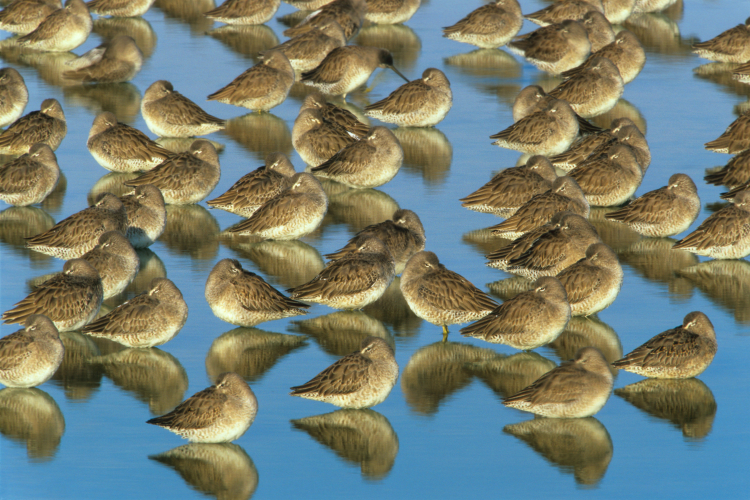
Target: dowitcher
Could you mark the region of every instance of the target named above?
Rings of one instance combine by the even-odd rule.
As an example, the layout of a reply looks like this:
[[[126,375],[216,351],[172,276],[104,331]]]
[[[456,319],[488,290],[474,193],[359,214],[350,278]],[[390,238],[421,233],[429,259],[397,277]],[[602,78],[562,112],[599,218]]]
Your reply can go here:
[[[105,169],[116,172],[131,172],[151,170],[174,154],[153,141],[144,133],[126,124],[118,122],[116,116],[110,112],[102,112],[94,118],[87,143],[87,148],[97,162]]]
[[[732,78],[742,83],[750,84],[750,62],[737,66],[732,72]]]
[[[134,179],[125,182],[126,185],[135,187],[147,184],[152,184],[162,192],[165,203],[178,205],[198,203],[209,195],[220,181],[220,165],[217,152],[210,141],[201,139],[193,142],[190,147],[190,151],[173,155],[156,167]]]
[[[401,278],[400,287],[404,297],[412,311],[419,317],[433,324],[442,326],[444,342],[447,338],[449,325],[479,320],[487,315],[499,305],[486,294],[459,274],[445,268],[433,252],[422,251],[413,255],[407,263]]]
[[[303,385],[292,387],[291,395],[328,403],[345,408],[368,408],[384,401],[396,383],[399,371],[392,348],[382,339],[377,337],[368,337],[362,340],[360,349],[340,359]]]
[[[542,9],[522,17],[540,26],[546,26],[551,24],[560,23],[566,20],[579,20],[583,19],[584,15],[592,11],[603,13],[604,9],[602,4],[602,0],[559,0]]]
[[[78,58],[67,62],[73,69],[62,74],[64,78],[86,82],[113,83],[130,81],[140,71],[143,61],[143,54],[136,44],[135,40],[129,36],[119,35],[95,48]]]
[[[616,255],[605,243],[596,243],[587,247],[585,257],[556,275],[566,290],[572,316],[589,316],[610,306],[618,295],[622,285],[623,271]]]
[[[0,127],[4,127],[17,120],[22,114],[28,102],[28,91],[23,78],[17,70],[11,67],[8,67],[0,69]]]
[[[523,22],[520,5],[517,0],[496,0],[474,10],[454,25],[443,28],[443,36],[453,40],[474,45],[481,48],[496,48],[507,44],[521,29]]]
[[[214,314],[220,319],[232,324],[247,327],[251,327],[263,322],[294,316],[306,314],[309,305],[288,298],[267,283],[258,275],[242,268],[241,264],[236,259],[223,259],[216,264],[208,276],[205,287],[205,297]]]
[[[527,250],[531,249],[536,241],[547,233],[559,227],[564,217],[573,212],[564,211],[557,213],[546,223],[526,233],[522,236],[512,241],[487,255],[485,257],[491,261],[486,264],[489,267],[502,270],[507,270],[508,262],[514,259],[521,257]]]
[[[289,187],[273,198],[267,201],[256,210],[251,217],[228,230],[232,233],[256,236],[264,239],[285,240],[299,239],[317,229],[324,217],[328,207],[328,199],[319,181],[312,175],[308,173],[297,173],[288,180]]]
[[[319,117],[326,121],[335,123],[352,135],[360,139],[368,134],[370,126],[360,121],[353,113],[346,109],[335,105],[327,101],[325,97],[318,92],[313,92],[306,97],[300,109],[300,116],[306,109],[315,109],[320,112]]]
[[[369,105],[365,109],[365,114],[384,122],[406,127],[432,127],[443,120],[452,106],[453,97],[448,79],[443,72],[435,68],[428,68],[423,73],[421,79],[415,80],[401,86],[384,99]]]
[[[630,31],[624,29],[615,36],[614,41],[603,47],[593,54],[581,65],[564,72],[561,76],[569,78],[575,76],[578,72],[582,71],[590,65],[596,57],[602,57],[608,59],[617,67],[624,84],[631,82],[640,72],[644,67],[646,60],[646,55],[642,45],[636,36]]]
[[[624,117],[613,120],[610,129],[591,134],[578,140],[572,144],[567,151],[553,156],[549,158],[550,162],[556,167],[567,172],[573,169],[582,163],[591,156],[597,157],[601,154],[606,153],[610,146],[618,142],[621,135],[628,131],[620,132],[624,126],[634,124],[629,118]]]
[[[350,187],[362,189],[373,188],[380,186],[390,181],[398,172],[403,162],[404,153],[399,141],[388,128],[381,126],[372,128],[367,136],[346,146],[326,161],[310,169],[313,173],[321,177],[333,180]]]
[[[0,154],[13,155],[19,155],[27,152],[34,143],[47,143],[53,151],[57,149],[67,133],[67,128],[65,116],[62,107],[56,99],[45,99],[42,103],[39,111],[34,111],[16,120],[0,135]]]
[[[4,337],[0,338],[0,383],[8,387],[35,387],[49,380],[58,369],[63,360],[64,348],[57,329],[50,319],[40,314],[31,314],[24,321],[25,328]]]
[[[91,12],[101,16],[124,17],[134,17],[141,16],[147,12],[153,4],[155,0],[91,0],[86,4]]]
[[[344,46],[332,50],[317,67],[310,71],[303,73],[301,79],[303,83],[319,88],[321,92],[330,95],[341,95],[345,99],[347,94],[366,83],[372,73],[379,67],[384,67],[392,70],[407,82],[410,81],[394,67],[392,54],[387,50],[375,47],[355,46]]]
[[[534,196],[550,190],[554,181],[557,177],[553,166],[545,156],[535,155],[528,159],[525,165],[507,168],[499,172],[488,182],[476,191],[461,199],[462,205],[470,210],[482,213],[491,213],[501,217],[508,218],[514,214],[517,210]]]
[[[254,421],[258,407],[257,400],[252,390],[244,380],[236,373],[228,372],[220,375],[215,384],[195,394],[180,404],[170,413],[148,420],[147,423],[160,426],[194,443],[218,443],[234,441],[243,435]]]
[[[533,113],[523,118],[504,130],[489,137],[496,140],[493,144],[533,155],[550,156],[564,152],[574,140],[578,134],[579,128],[575,113],[567,102],[555,98],[545,109]]]
[[[366,10],[366,5],[365,0],[334,0],[324,5],[311,15],[306,18],[298,25],[283,32],[285,36],[293,37],[317,27],[319,27],[333,20],[337,22],[343,29],[348,41],[357,34],[362,26]]]
[[[510,51],[524,57],[532,64],[536,66],[541,70],[555,75],[580,65],[587,58],[591,51],[591,45],[586,31],[581,23],[573,20],[566,20],[559,24],[554,24],[540,28],[530,33],[517,37],[507,45]]]
[[[95,204],[64,219],[56,224],[51,229],[27,239],[26,246],[33,250],[66,260],[80,257],[95,246],[100,235],[108,231],[118,231],[125,234],[127,227],[127,215],[126,210],[119,198],[110,193],[104,193],[98,196]]]
[[[62,3],[58,0],[15,0],[6,6],[0,13],[0,29],[21,35],[25,35],[36,29],[43,20],[55,11],[62,8]]]
[[[602,0],[602,4],[604,8],[604,13],[609,22],[614,25],[623,24],[633,12],[637,0]]]
[[[367,236],[374,236],[380,239],[388,248],[395,261],[395,273],[400,275],[411,256],[420,251],[424,250],[426,238],[424,228],[417,214],[410,210],[400,209],[393,213],[392,219],[368,226],[359,232],[342,248],[332,253],[324,255],[328,259],[335,260],[355,251]]]
[[[750,181],[750,149],[743,152],[732,157],[727,164],[717,171],[706,174],[704,179],[708,184],[717,185],[724,185],[733,188],[744,184]]]
[[[745,22],[725,31],[708,41],[693,44],[693,51],[701,57],[707,59],[721,62],[736,63],[744,63],[750,60],[750,17]]]
[[[28,153],[24,154],[0,167],[0,200],[15,206],[24,206],[41,202],[52,192],[57,185],[60,175],[60,171],[55,154],[47,144],[38,143],[31,146]]]
[[[150,184],[146,184],[138,187],[131,193],[120,198],[126,209],[128,225],[125,235],[136,250],[146,248],[155,242],[164,232],[166,225],[166,209],[163,195],[158,188]]]
[[[304,162],[312,167],[322,164],[343,148],[357,141],[356,137],[340,124],[323,119],[321,110],[313,108],[303,110],[295,120],[292,132],[292,144]]]
[[[638,233],[650,237],[664,237],[671,236],[684,232],[696,219],[700,212],[701,206],[696,187],[691,178],[687,175],[678,173],[671,176],[668,185],[644,194],[621,209],[605,214],[606,219],[622,222]]]
[[[625,144],[615,144],[610,146],[606,153],[595,157],[590,157],[567,174],[577,182],[584,194],[586,199],[591,206],[614,206],[623,204],[633,195],[642,182],[643,172],[631,147]]]
[[[114,309],[102,317],[85,326],[82,331],[90,336],[108,339],[128,347],[145,348],[161,345],[169,341],[183,328],[188,316],[188,308],[179,289],[168,278],[158,277],[151,280],[147,291],[136,296]]]
[[[588,118],[600,115],[612,109],[624,92],[624,84],[617,68],[608,58],[592,58],[586,67],[548,92],[550,96],[567,101],[575,113],[584,118]]]
[[[268,111],[282,103],[286,99],[295,80],[294,70],[288,58],[283,52],[276,50],[270,50],[263,53],[261,62],[243,72],[226,86],[209,95],[207,99],[259,111]]]
[[[155,134],[161,137],[189,137],[199,135],[205,135],[225,128],[225,121],[208,114],[192,101],[175,91],[171,83],[165,80],[159,80],[150,85],[145,91],[141,104],[141,113],[149,129]]]
[[[586,13],[580,21],[587,33],[591,46],[591,53],[594,54],[615,40],[615,33],[612,26],[603,13],[596,11],[591,11]]]
[[[266,202],[278,195],[288,187],[288,181],[295,173],[294,167],[284,153],[270,153],[266,158],[264,165],[246,174],[233,184],[227,192],[212,200],[208,200],[207,204],[212,207],[221,209],[248,218]]]
[[[85,42],[93,27],[93,22],[88,9],[82,0],[67,0],[64,8],[56,10],[50,14],[31,32],[19,38],[16,42],[22,47],[29,48],[35,50],[57,52],[66,52],[71,51]]]
[[[311,71],[321,63],[328,53],[335,49],[346,45],[347,41],[342,28],[335,20],[331,20],[318,27],[294,37],[273,48],[287,57],[294,70],[300,72]]]
[[[366,6],[365,19],[372,23],[379,24],[400,24],[409,20],[420,7],[421,0],[366,0]]]
[[[589,204],[576,180],[568,176],[562,176],[554,179],[550,190],[534,196],[516,210],[514,214],[505,221],[490,228],[493,233],[509,239],[516,239],[548,222],[557,212],[569,211],[587,218],[590,210]]]
[[[698,228],[676,243],[672,248],[686,250],[696,254],[718,259],[740,259],[750,254],[750,191],[746,190],[738,193],[734,196],[734,203],[724,207],[712,214],[700,224]]]
[[[557,99],[550,96],[538,85],[529,85],[523,89],[517,94],[513,104],[512,112],[514,123],[538,111],[542,111]],[[602,129],[576,114],[575,116],[579,127],[579,133],[583,135],[602,132]]]
[[[692,378],[702,373],[710,365],[717,351],[717,344],[716,335],[712,324],[707,316],[703,312],[695,311],[685,316],[682,325],[660,333],[619,360],[612,363],[615,367],[647,377],[656,378]]]
[[[101,277],[103,292],[103,301],[120,293],[133,281],[140,268],[140,261],[137,253],[126,237],[120,231],[109,231],[100,235],[96,246],[80,257],[85,260],[95,268]]]
[[[460,330],[463,336],[478,338],[491,343],[505,344],[520,350],[530,350],[552,342],[562,333],[571,316],[571,307],[568,301],[565,288],[556,277],[542,277],[533,282],[531,290],[519,294],[495,308],[492,312],[478,321]]]
[[[516,394],[504,399],[503,405],[532,413],[545,417],[556,418],[580,418],[594,415],[604,406],[612,391],[614,380],[607,361],[598,349],[591,347],[584,347],[578,351],[574,359],[566,362],[548,372],[533,383]]]
[[[320,303],[336,309],[360,309],[380,298],[391,283],[395,276],[395,262],[386,245],[377,236],[366,236],[359,244],[355,250],[330,263],[314,278],[309,282],[288,290],[292,298],[310,302]]]
[[[705,144],[705,149],[720,153],[736,154],[744,151],[750,149],[750,112],[746,112],[741,115],[728,126],[724,133],[716,139]]]
[[[265,23],[271,19],[278,9],[280,5],[280,0],[225,0],[220,6],[216,8],[204,13],[205,16],[216,21],[232,25],[253,25]]]
[[[96,268],[83,259],[71,259],[64,264],[62,273],[56,274],[40,285],[24,299],[15,304],[13,308],[3,313],[2,318],[6,324],[25,322],[31,315],[42,314],[51,320],[56,328],[62,332],[78,330],[92,320],[98,312],[103,299],[102,283]]]

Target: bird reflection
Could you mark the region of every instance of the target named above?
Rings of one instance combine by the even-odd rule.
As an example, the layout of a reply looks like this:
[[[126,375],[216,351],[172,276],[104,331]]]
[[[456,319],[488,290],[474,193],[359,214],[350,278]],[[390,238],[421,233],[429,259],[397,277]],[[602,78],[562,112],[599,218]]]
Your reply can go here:
[[[100,367],[105,375],[112,380],[114,384],[126,391],[133,393],[137,400],[148,404],[150,412],[155,415],[161,415],[170,411],[181,402],[188,385],[188,378],[185,370],[178,360],[174,356],[157,348],[142,349],[138,348],[129,348],[113,353],[89,359],[89,363]]]
[[[442,184],[446,178],[452,162],[453,148],[447,137],[438,128],[408,128],[400,127],[392,130],[400,142],[404,151],[403,169],[421,175],[427,184]]]
[[[57,211],[62,207],[63,201],[67,188],[67,178],[61,170],[57,185],[53,190],[41,204],[41,208],[47,211]]]
[[[731,312],[737,322],[744,324],[750,324],[750,263],[744,260],[710,260],[693,266],[684,268],[677,272],[678,276],[685,278],[715,303]]]
[[[624,251],[639,240],[642,237],[625,224],[604,218],[606,214],[619,208],[601,207],[597,207],[590,210],[589,221],[596,229],[603,242],[609,246],[616,253]]]
[[[402,337],[414,336],[417,332],[422,320],[414,314],[405,299],[400,289],[400,277],[397,276],[378,300],[364,308],[363,311],[372,317],[390,326],[397,336]]]
[[[688,379],[648,379],[614,390],[615,395],[623,398],[634,406],[654,417],[667,420],[682,431],[684,438],[704,439],[711,431],[717,407],[712,391],[700,380],[695,378]]]
[[[52,459],[57,452],[65,427],[64,416],[54,399],[45,392],[37,388],[5,388],[0,391],[0,434],[14,441],[25,443],[29,458],[35,461],[44,461]]]
[[[594,417],[566,419],[542,418],[505,426],[503,431],[523,441],[547,460],[567,473],[573,473],[577,483],[585,485],[595,485],[604,477],[613,454],[613,445],[608,430]]]
[[[202,493],[216,498],[220,500],[246,500],[252,497],[258,485],[259,478],[257,470],[252,460],[240,446],[232,443],[214,444],[190,443],[157,455],[152,455],[148,457],[175,470],[190,487]]]
[[[54,219],[42,209],[32,206],[16,207],[12,206],[0,212],[0,241],[9,248],[19,255],[27,255],[32,262],[38,261],[43,262],[49,261],[52,257],[29,249],[25,247],[26,238],[39,234],[53,227],[55,223]]]
[[[195,137],[181,138],[158,137],[155,141],[158,144],[174,153],[178,153],[189,152],[193,142],[200,139]],[[224,145],[215,141],[207,139],[201,137],[200,140],[208,141],[215,149],[219,153],[223,152],[224,148]]]
[[[554,362],[532,351],[524,351],[508,356],[499,353],[493,357],[467,365],[468,371],[481,380],[502,399],[516,394],[522,389],[530,385],[544,374],[557,366]]]
[[[403,70],[412,70],[415,66],[417,60],[421,51],[421,41],[417,34],[408,26],[403,24],[371,24],[362,28],[357,36],[355,41],[357,45],[364,46],[384,48],[392,53],[395,66]]]
[[[605,129],[609,129],[613,120],[625,117],[631,119],[638,129],[645,135],[647,131],[647,123],[645,118],[635,106],[621,97],[612,109],[595,117],[591,118],[591,122],[595,125]]]
[[[515,276],[500,280],[487,284],[488,289],[490,294],[495,296],[505,301],[509,300],[521,293],[532,289],[534,282],[522,276]]]
[[[750,96],[750,87],[746,84],[734,79],[732,73],[740,64],[736,63],[710,62],[699,66],[693,69],[694,75],[698,78],[710,81],[721,86],[722,90],[732,95]]]
[[[239,257],[250,259],[264,276],[273,276],[279,284],[289,288],[296,287],[313,279],[325,266],[323,259],[317,250],[304,242],[298,240],[282,241],[266,240],[258,242],[245,237],[231,235],[224,232],[221,236],[221,243],[233,250]]]
[[[128,300],[148,289],[151,282],[154,278],[160,277],[167,278],[167,271],[165,265],[158,255],[148,248],[136,250],[140,263],[140,268],[134,279],[125,289],[123,293],[124,297]]]
[[[226,332],[214,340],[207,354],[205,362],[207,374],[211,380],[216,380],[221,373],[228,372],[236,372],[249,382],[256,382],[283,357],[302,346],[306,345],[306,339],[300,336],[269,332],[254,328],[239,327]]]
[[[562,334],[549,345],[562,362],[574,358],[578,350],[584,347],[591,346],[598,348],[609,363],[622,358],[623,354],[622,344],[616,332],[608,325],[592,315],[588,317],[572,317]],[[610,366],[610,370],[616,375],[619,369]]]
[[[472,378],[471,372],[467,369],[467,365],[496,358],[496,353],[492,349],[475,347],[469,344],[450,342],[439,342],[419,348],[411,357],[401,376],[401,388],[407,403],[413,411],[425,415],[433,414],[437,412],[441,402],[453,393],[468,385]]]
[[[454,67],[463,74],[470,77],[495,77],[503,79],[517,79],[521,77],[522,71],[522,65],[512,56],[503,50],[497,49],[477,49],[467,53],[457,54],[443,59],[444,63],[448,66]],[[472,83],[476,82],[472,79]]]
[[[339,311],[330,314],[309,319],[291,322],[293,331],[312,336],[327,353],[337,356],[343,356],[359,350],[362,340],[370,336],[382,338],[393,348],[395,348],[394,339],[385,327],[382,322],[369,316],[361,311]]]
[[[336,224],[346,224],[352,232],[358,232],[367,226],[389,220],[399,208],[398,202],[385,192],[374,189],[353,189],[332,181],[322,181],[323,188],[329,200],[328,211],[320,227]]]
[[[220,229],[218,222],[202,205],[166,205],[167,217],[165,231],[159,240],[165,244],[169,249],[181,254],[189,254],[193,259],[206,260],[213,259],[217,254],[219,245],[218,240]]]
[[[511,243],[513,240],[505,239],[493,234],[491,228],[484,228],[471,231],[462,235],[462,241],[471,245],[482,257]]]
[[[99,195],[109,192],[119,197],[131,192],[135,189],[130,186],[123,184],[141,175],[139,172],[131,172],[127,173],[115,172],[110,172],[98,179],[88,192],[87,197],[87,201],[90,206],[94,204]]]
[[[387,418],[371,409],[344,409],[329,413],[290,421],[295,429],[306,431],[313,439],[330,448],[342,459],[360,466],[362,475],[369,479],[378,480],[387,476],[394,464],[399,448],[398,438]]]
[[[68,86],[62,88],[66,104],[87,109],[95,116],[103,112],[113,112],[119,121],[133,125],[136,120],[140,115],[141,93],[135,85],[129,82],[121,83],[104,83]]]
[[[5,62],[30,67],[34,69],[38,72],[40,78],[50,85],[61,87],[68,85],[81,83],[63,77],[63,72],[70,70],[70,66],[65,63],[78,57],[72,52],[48,52],[34,51],[20,48],[16,43],[9,43],[14,39],[5,39],[0,45],[0,56]]]
[[[250,113],[242,116],[231,119],[226,122],[226,128],[222,133],[233,139],[243,147],[255,155],[256,160],[264,162],[267,155],[279,151],[291,157],[293,150],[291,133],[286,121],[270,113]]]
[[[213,26],[214,21],[202,15],[216,7],[215,0],[156,0],[154,5],[163,11],[166,16],[175,19],[186,22],[194,33],[198,34],[202,34]]]
[[[624,27],[633,33],[639,40],[647,52],[664,54],[686,58],[693,57],[692,50],[692,40],[682,40],[679,28],[676,22],[668,16],[666,12],[659,13],[634,13],[624,22]]]
[[[63,360],[58,370],[52,378],[52,382],[64,389],[66,397],[73,400],[82,400],[89,399],[98,389],[101,383],[102,373],[101,367],[90,363],[91,359],[101,354],[97,344],[89,337],[77,332],[61,332],[60,337],[65,349]]]
[[[672,250],[675,240],[668,238],[645,238],[638,241],[626,249],[617,253],[621,263],[629,266],[649,281],[666,284],[671,294],[683,299],[689,298],[692,294],[692,286],[686,278],[678,276],[677,272],[684,268],[692,266],[698,263],[697,257],[692,253],[682,250]]]
[[[216,39],[235,52],[253,61],[254,64],[260,61],[260,53],[278,45],[279,41],[276,35],[272,29],[265,25],[226,25],[213,29],[207,32],[208,35]]]
[[[93,21],[93,27],[92,31],[101,37],[106,40],[110,40],[120,35],[127,35],[134,39],[136,44],[143,54],[145,59],[149,58],[153,53],[157,42],[157,36],[150,23],[141,17],[108,17],[110,18],[100,17]]]

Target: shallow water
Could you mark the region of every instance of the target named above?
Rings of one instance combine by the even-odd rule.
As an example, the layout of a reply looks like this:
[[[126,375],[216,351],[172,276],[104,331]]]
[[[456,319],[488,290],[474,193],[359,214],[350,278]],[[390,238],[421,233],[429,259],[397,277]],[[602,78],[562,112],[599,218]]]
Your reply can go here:
[[[106,302],[108,309],[144,290],[152,277],[167,275],[182,291],[190,309],[188,322],[178,336],[160,349],[132,351],[76,333],[65,334],[66,360],[54,379],[31,391],[0,390],[0,498],[199,498],[384,497],[534,496],[575,497],[737,497],[747,490],[750,327],[750,264],[746,261],[714,262],[670,250],[667,240],[645,240],[604,221],[601,211],[591,214],[606,242],[616,250],[626,272],[619,298],[595,319],[575,320],[556,343],[527,354],[461,337],[453,326],[447,345],[440,344],[441,329],[414,317],[399,294],[396,281],[382,301],[361,312],[339,312],[317,305],[304,317],[261,324],[259,329],[237,329],[215,318],[202,295],[206,278],[216,261],[231,256],[281,290],[309,280],[323,265],[321,255],[340,248],[357,229],[388,218],[399,207],[417,211],[427,231],[427,246],[449,268],[502,298],[510,291],[509,275],[484,267],[484,255],[499,245],[480,230],[498,222],[493,216],[467,211],[457,200],[481,186],[497,170],[517,164],[518,153],[491,146],[488,136],[512,124],[511,106],[517,91],[530,84],[554,85],[546,75],[504,51],[473,53],[470,46],[441,38],[439,27],[455,22],[481,2],[426,2],[405,26],[365,28],[354,42],[391,48],[398,68],[413,80],[432,65],[446,71],[454,93],[454,108],[435,130],[397,130],[407,159],[397,178],[376,191],[356,192],[330,187],[330,210],[320,230],[298,242],[250,245],[221,238],[219,233],[240,218],[205,206],[170,207],[167,233],[142,256],[142,273],[122,297]],[[211,196],[219,195],[272,151],[284,151],[300,170],[303,164],[291,145],[291,128],[305,90],[295,88],[288,100],[265,116],[203,99],[254,63],[252,55],[285,39],[279,18],[295,11],[285,3],[268,26],[250,28],[245,35],[208,31],[221,26],[199,17],[214,1],[160,0],[142,19],[128,23],[149,57],[132,83],[113,86],[59,87],[55,69],[66,56],[30,59],[2,56],[24,75],[30,94],[29,112],[50,96],[61,101],[68,120],[68,135],[56,153],[67,182],[39,208],[0,211],[1,308],[5,311],[28,293],[31,279],[59,270],[63,262],[22,249],[22,236],[36,233],[88,205],[97,192],[114,189],[112,180],[84,148],[91,122],[100,110],[114,110],[119,119],[149,133],[138,111],[142,93],[153,80],[165,79],[216,117],[232,118],[226,131],[207,136],[223,146],[221,182]],[[627,88],[614,113],[594,121],[606,127],[612,117],[628,115],[646,130],[654,160],[637,195],[664,185],[673,172],[687,173],[695,180],[704,207],[693,229],[713,211],[723,189],[702,182],[705,169],[726,163],[731,157],[705,151],[702,144],[717,137],[747,104],[750,88],[700,66],[707,63],[690,52],[691,41],[708,39],[748,17],[743,0],[680,2],[668,11],[627,24],[647,48],[648,62],[643,72]],[[585,345],[596,345],[612,360],[661,331],[676,326],[689,311],[703,310],[715,325],[720,349],[712,365],[696,380],[657,383],[623,371],[616,374],[615,393],[595,418],[569,422],[530,419],[530,414],[502,407],[501,400]],[[179,437],[144,422],[209,385],[217,373],[234,369],[247,379],[259,399],[259,415],[250,430],[232,445],[187,446]],[[394,345],[402,376],[387,400],[370,411],[334,413],[331,405],[289,397],[287,392],[357,346],[364,335],[379,335]],[[393,72],[377,71],[372,93],[354,92],[348,101],[360,108],[383,97],[402,83]],[[522,0],[524,13],[539,9],[544,2]],[[100,37],[92,35],[77,54],[99,45]],[[102,34],[122,27],[106,21],[95,28]],[[3,325],[2,336],[17,330],[17,325]]]

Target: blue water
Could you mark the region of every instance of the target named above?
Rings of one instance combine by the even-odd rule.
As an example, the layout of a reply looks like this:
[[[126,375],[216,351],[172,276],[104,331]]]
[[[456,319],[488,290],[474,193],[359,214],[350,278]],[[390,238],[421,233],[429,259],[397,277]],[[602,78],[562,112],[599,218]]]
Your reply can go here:
[[[358,229],[389,217],[398,206],[418,212],[427,232],[427,246],[447,266],[481,287],[510,276],[484,266],[484,255],[497,245],[471,233],[497,223],[497,218],[464,210],[457,200],[478,188],[496,171],[516,164],[518,153],[491,146],[488,136],[511,125],[511,102],[521,88],[550,78],[516,57],[496,53],[489,66],[469,68],[447,58],[471,52],[472,47],[441,38],[439,27],[451,24],[482,3],[430,1],[404,26],[360,33],[359,43],[391,43],[399,69],[414,80],[427,67],[442,68],[452,83],[454,106],[437,130],[424,131],[406,151],[407,162],[395,179],[375,193],[337,193],[322,228],[289,249],[299,258],[287,266],[262,260],[259,249],[231,247],[217,235],[240,218],[201,204],[191,210],[171,210],[168,232],[142,256],[150,272],[110,307],[144,290],[151,277],[165,273],[181,289],[191,311],[185,328],[159,352],[140,355],[141,368],[128,371],[118,345],[68,334],[69,356],[62,372],[35,391],[39,412],[0,419],[0,498],[245,498],[394,497],[650,497],[673,498],[737,497],[746,495],[750,437],[747,430],[750,340],[748,262],[734,263],[723,280],[690,280],[676,272],[706,259],[664,251],[642,256],[634,235],[602,224],[599,229],[624,262],[625,282],[615,304],[578,328],[591,330],[590,341],[615,355],[630,351],[655,334],[679,324],[688,312],[699,309],[709,316],[717,332],[719,351],[712,365],[693,384],[661,399],[662,413],[649,414],[614,394],[594,420],[549,430],[558,438],[540,436],[531,446],[503,429],[530,420],[531,415],[501,406],[504,377],[480,376],[479,367],[517,353],[513,349],[462,338],[454,326],[446,346],[439,345],[442,330],[411,315],[395,288],[387,304],[343,316],[323,306],[313,306],[308,316],[258,325],[262,331],[288,335],[286,348],[254,356],[225,346],[235,338],[248,343],[270,334],[234,330],[213,315],[203,296],[205,279],[217,260],[231,256],[281,290],[302,282],[322,267],[321,255],[340,248]],[[647,48],[648,62],[642,74],[627,86],[615,117],[626,113],[646,128],[653,159],[638,195],[664,185],[672,173],[683,172],[695,179],[704,208],[692,229],[709,215],[724,188],[704,184],[704,169],[725,164],[731,157],[705,151],[702,144],[717,137],[747,104],[750,86],[695,76],[694,69],[706,62],[689,51],[692,40],[706,40],[746,19],[744,0],[681,2],[666,13],[648,17],[648,28],[636,32]],[[149,133],[138,111],[140,95],[154,80],[165,79],[216,117],[231,118],[245,116],[244,109],[203,100],[252,64],[252,59],[205,33],[216,25],[201,19],[187,21],[161,0],[144,17],[156,46],[132,84],[99,93],[55,86],[46,72],[14,61],[30,89],[29,112],[48,96],[61,100],[68,122],[68,134],[56,154],[67,181],[65,192],[41,207],[56,222],[85,207],[96,182],[106,174],[84,147],[92,120],[101,109],[115,110],[119,119]],[[339,448],[298,428],[290,421],[334,412],[333,406],[287,396],[289,387],[306,381],[347,352],[366,334],[385,336],[394,346],[402,376],[387,400],[359,418],[362,439],[353,431],[337,431]],[[144,422],[211,384],[211,377],[229,367],[243,373],[258,397],[259,411],[253,427],[232,446],[188,450],[208,457],[203,465],[178,471],[151,458],[185,444],[179,437]],[[226,131],[207,136],[225,147],[221,155],[222,176],[213,198],[261,162],[267,151],[283,150],[300,170],[303,164],[292,148],[290,132],[302,99],[293,95],[268,116],[249,116]],[[0,222],[1,308],[5,311],[29,292],[27,281],[62,268],[62,262],[25,251],[4,222]],[[378,71],[371,94],[353,93],[349,101],[360,108],[383,97],[402,83],[393,72]],[[575,353],[576,337],[571,331],[554,346],[536,350],[555,365]],[[621,371],[614,382],[617,390],[643,379]],[[275,19],[266,24],[281,42],[284,26]],[[196,13],[210,9],[214,3],[179,0],[173,5],[201,4]],[[75,52],[80,54],[101,43],[96,34]],[[545,3],[523,0],[523,12],[533,12]],[[295,10],[283,3],[276,18]],[[11,334],[18,326],[3,325],[0,334]],[[274,40],[267,29],[256,36]]]

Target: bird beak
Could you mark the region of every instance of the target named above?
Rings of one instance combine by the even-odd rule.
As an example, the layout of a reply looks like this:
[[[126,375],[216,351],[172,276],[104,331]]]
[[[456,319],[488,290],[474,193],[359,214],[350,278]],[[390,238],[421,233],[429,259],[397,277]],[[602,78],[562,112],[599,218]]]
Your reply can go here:
[[[395,73],[404,79],[407,83],[411,81],[407,78],[398,70],[393,66],[389,65],[388,68],[392,69]]]

